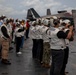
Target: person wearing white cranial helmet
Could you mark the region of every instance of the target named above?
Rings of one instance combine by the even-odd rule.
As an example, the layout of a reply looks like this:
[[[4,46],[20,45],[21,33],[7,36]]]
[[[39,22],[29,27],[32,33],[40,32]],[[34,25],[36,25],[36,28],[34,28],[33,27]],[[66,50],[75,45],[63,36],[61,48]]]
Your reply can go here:
[[[1,49],[2,54],[1,55],[1,60],[2,58],[1,63],[2,63],[6,65],[10,65],[11,64],[9,60],[8,61],[9,48],[9,43],[11,39],[10,35],[9,30],[7,27],[7,23],[6,25],[7,21],[7,18],[6,18],[2,16],[3,23],[0,28],[0,38],[1,40],[0,41],[2,45],[2,51]]]
[[[64,19],[66,20],[62,20],[64,21],[62,22],[64,26],[64,30],[63,30],[66,34],[67,35],[71,36],[70,37],[69,39],[65,39],[65,43],[66,47],[64,50],[64,57],[63,64],[61,70],[61,75],[65,75],[65,73],[68,61],[69,55],[69,43],[74,40],[74,35],[73,26],[71,25],[71,21],[67,19]],[[70,35],[69,34],[70,32]]]
[[[43,41],[41,33],[41,29],[43,25],[41,25],[41,19],[35,19],[37,20],[32,22],[32,27],[31,25],[30,31],[31,37],[33,41],[32,53],[32,57],[37,59],[40,60],[41,63],[42,57],[43,45]]]
[[[65,53],[64,53],[64,50],[66,48],[65,39],[68,39],[69,40],[69,38],[71,37],[73,28],[70,28],[70,32],[68,32],[68,34],[64,32],[64,31],[59,29],[59,26],[60,26],[60,20],[59,19],[57,19],[52,22],[54,23],[54,27],[52,29],[50,29],[51,30],[51,41],[50,41],[50,45],[51,45],[52,57],[53,60],[52,59],[51,68],[50,68],[50,75],[55,74],[55,75],[63,75],[63,74],[61,74],[61,70],[63,69],[61,68],[63,66],[63,62],[64,62],[64,55]],[[65,23],[69,23],[70,21],[66,20],[64,21]],[[64,72],[64,75],[65,75],[65,72]],[[53,63],[55,63],[53,64]],[[53,67],[53,66],[55,66]],[[59,20],[59,21],[58,21]],[[68,35],[69,34],[69,35]],[[66,66],[66,65],[65,65]]]
[[[41,62],[43,67],[49,68],[50,66],[49,62],[50,64],[50,48],[49,39],[50,33],[49,35],[50,31],[48,26],[49,20],[47,19],[42,19],[42,25],[40,29],[40,31],[42,36],[43,42],[43,51],[42,58],[42,62]]]
[[[54,25],[53,21],[59,18],[55,16],[51,16],[50,19],[50,24],[52,28]]]

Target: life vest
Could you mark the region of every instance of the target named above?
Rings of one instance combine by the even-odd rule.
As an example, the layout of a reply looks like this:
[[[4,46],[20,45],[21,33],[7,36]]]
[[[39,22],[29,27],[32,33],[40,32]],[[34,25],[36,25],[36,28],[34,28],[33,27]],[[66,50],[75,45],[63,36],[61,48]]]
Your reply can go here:
[[[57,50],[66,48],[65,39],[59,39],[57,36],[57,34],[60,30],[57,28],[52,28],[51,31],[51,39],[50,43],[51,45],[51,49],[56,49]]]

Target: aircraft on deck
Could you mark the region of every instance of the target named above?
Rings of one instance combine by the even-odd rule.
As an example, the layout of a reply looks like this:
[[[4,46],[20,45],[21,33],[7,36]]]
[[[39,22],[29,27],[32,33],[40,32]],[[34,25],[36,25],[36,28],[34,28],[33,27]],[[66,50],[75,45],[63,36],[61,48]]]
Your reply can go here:
[[[53,16],[59,17],[57,18],[67,19],[71,20],[72,25],[74,25],[75,30],[76,28],[75,29],[76,22],[76,10],[72,10],[72,13],[67,12],[66,10],[60,11],[58,11],[58,14],[54,14],[52,15],[50,11],[50,9],[47,9],[46,15],[45,16],[41,16],[36,12],[34,8],[30,8],[29,10],[28,8],[27,15],[26,19],[31,19],[29,20],[33,21],[37,19],[40,19],[44,18],[49,19]]]

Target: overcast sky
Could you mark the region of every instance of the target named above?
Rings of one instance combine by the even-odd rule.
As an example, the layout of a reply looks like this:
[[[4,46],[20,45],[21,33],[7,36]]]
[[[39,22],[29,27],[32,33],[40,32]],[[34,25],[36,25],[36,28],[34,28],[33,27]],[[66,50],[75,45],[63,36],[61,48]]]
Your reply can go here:
[[[5,14],[3,15],[7,15],[7,17],[17,18],[24,19],[26,17],[27,13],[27,11],[29,8],[33,8],[37,11],[40,16],[42,16],[46,15],[46,9],[50,8],[49,9],[51,10],[52,14],[54,14],[58,12],[56,11],[62,10],[66,10],[71,11],[72,9],[76,9],[76,0],[0,0],[0,15]]]

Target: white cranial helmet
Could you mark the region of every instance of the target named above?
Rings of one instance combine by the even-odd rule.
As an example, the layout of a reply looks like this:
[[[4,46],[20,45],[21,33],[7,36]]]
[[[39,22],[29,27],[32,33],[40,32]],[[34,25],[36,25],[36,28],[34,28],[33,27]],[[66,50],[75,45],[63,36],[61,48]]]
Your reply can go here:
[[[49,20],[48,19],[44,19],[43,22],[44,25],[48,25]]]
[[[54,18],[52,19],[57,19],[57,17],[55,16],[51,16]]]
[[[36,24],[36,21],[34,21],[33,20],[32,25]]]
[[[68,24],[70,23],[70,20],[66,19],[67,20],[63,20],[63,23]]]

